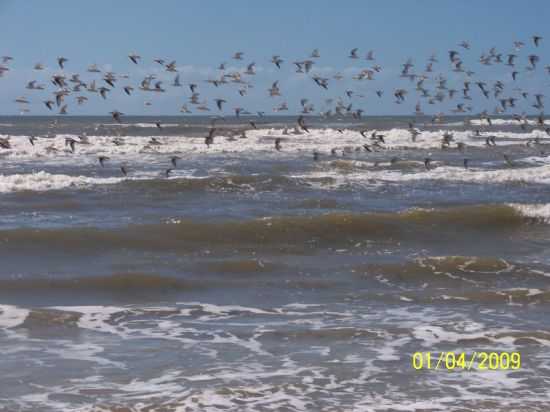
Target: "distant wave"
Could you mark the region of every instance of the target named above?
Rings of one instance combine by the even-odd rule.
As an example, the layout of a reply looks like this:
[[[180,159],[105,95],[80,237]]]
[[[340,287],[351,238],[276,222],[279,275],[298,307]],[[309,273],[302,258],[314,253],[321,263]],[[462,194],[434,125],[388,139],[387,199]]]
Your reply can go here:
[[[338,159],[320,163],[311,171],[289,175],[269,174],[257,174],[243,175],[218,173],[208,176],[193,176],[194,170],[176,169],[167,179],[162,170],[152,171],[140,171],[135,165],[128,177],[123,177],[118,168],[110,168],[111,177],[105,177],[59,174],[44,171],[24,174],[0,174],[0,193],[28,191],[42,192],[51,190],[74,189],[88,189],[98,185],[124,184],[130,189],[172,193],[180,191],[201,191],[205,190],[224,191],[262,191],[291,190],[307,186],[323,190],[329,190],[368,186],[378,186],[391,182],[395,183],[433,180],[479,184],[499,184],[520,183],[550,184],[550,164],[546,158],[526,158],[522,160],[525,167],[508,168],[502,159],[502,168],[489,170],[480,167],[472,160],[468,170],[458,165],[445,165],[433,161],[431,170],[427,171],[422,160],[401,160],[394,163],[386,162],[375,163],[371,161]]]
[[[321,165],[315,170],[305,173],[292,175],[293,177],[309,181],[317,187],[327,189],[353,185],[379,185],[385,182],[392,182],[427,181],[434,180],[484,184],[525,183],[550,184],[550,164],[542,158],[539,163],[534,159],[527,159],[517,161],[526,163],[529,167],[509,167],[504,160],[496,160],[503,166],[498,169],[489,170],[481,168],[475,161],[470,161],[468,171],[462,165],[462,160],[455,161],[455,165],[446,165],[433,160],[431,170],[426,170],[423,161],[415,160],[402,160],[392,164],[388,161],[377,163],[361,160],[337,160]],[[533,162],[538,164],[532,166]]]
[[[54,138],[38,139],[32,147],[27,136],[14,136],[10,137],[11,149],[2,150],[2,154],[11,160],[30,160],[41,162],[50,159],[76,164],[88,156],[108,155],[129,161],[140,161],[145,154],[160,155],[177,152],[182,156],[199,155],[206,153],[246,153],[258,155],[270,155],[279,157],[293,154],[310,153],[315,150],[328,155],[333,148],[354,150],[356,148],[363,150],[361,146],[371,140],[360,135],[358,130],[346,129],[341,133],[334,128],[312,129],[311,133],[293,134],[284,135],[282,130],[277,128],[248,130],[244,139],[230,134],[227,130],[221,129],[214,139],[214,143],[208,148],[204,143],[204,136],[155,136],[162,144],[150,145],[151,136],[123,136],[125,144],[117,145],[112,141],[118,136],[112,135],[89,136],[89,144],[76,144],[74,155],[66,146],[65,138],[73,138],[78,140],[78,136],[67,134],[60,134]],[[386,137],[384,147],[391,149],[440,149],[444,130],[424,130],[413,143],[408,129],[394,128],[381,133]],[[489,133],[496,137],[499,146],[524,144],[528,141],[537,138],[544,142],[550,140],[544,130],[536,129],[529,132],[523,133],[504,131],[496,131]],[[485,138],[473,135],[471,131],[453,131],[454,142],[473,147],[485,147]],[[276,137],[281,139],[282,150],[278,152],[273,148]]]
[[[497,118],[495,119],[491,119],[491,124],[496,126],[509,125],[514,125],[518,126],[525,121],[519,121],[515,119],[501,119]],[[475,119],[471,119],[470,122],[471,125],[479,126],[480,125],[488,125],[486,120]],[[532,125],[538,124],[536,119],[527,119],[527,124]],[[550,121],[545,121],[545,124],[549,124]]]
[[[284,188],[286,191],[300,186],[300,182],[296,179],[279,175],[256,174],[258,175],[233,175],[211,176],[197,178],[193,177],[177,177],[166,179],[132,179],[125,182],[129,187],[136,189],[143,189],[169,193],[180,191],[209,190],[224,191],[271,191]]]
[[[35,173],[6,175],[0,175],[0,193],[6,193],[18,191],[39,191],[58,190],[68,188],[81,188],[88,187],[92,185],[103,184],[114,184],[119,182],[123,179],[114,177],[104,178],[100,178],[81,176],[72,176],[61,174],[51,174],[44,171]]]
[[[103,123],[99,126],[115,127],[132,128],[130,127],[145,128],[157,128],[158,126],[154,123]],[[160,125],[164,128],[165,127],[177,127],[181,125],[177,123],[163,123]]]
[[[122,177],[98,177],[76,176],[49,173],[44,171],[35,173],[6,175],[0,175],[0,193],[5,193],[25,191],[34,191],[39,192],[52,190],[71,189],[86,189],[98,185],[104,185],[125,184],[131,189],[171,193],[179,191],[195,191],[206,190],[229,191],[270,191],[282,188],[288,190],[294,187],[299,187],[301,183],[298,179],[277,175],[237,175],[194,177],[177,175],[178,171],[168,178],[162,177],[160,172],[155,174],[149,173],[126,178]]]

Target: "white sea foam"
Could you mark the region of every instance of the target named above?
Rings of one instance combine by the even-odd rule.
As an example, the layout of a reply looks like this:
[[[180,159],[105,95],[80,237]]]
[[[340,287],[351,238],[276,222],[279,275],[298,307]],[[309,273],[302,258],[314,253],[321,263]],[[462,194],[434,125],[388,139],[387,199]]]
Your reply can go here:
[[[518,126],[525,122],[523,119],[521,122],[515,119],[496,119],[491,119],[491,124],[495,126],[510,125],[514,125]],[[486,126],[488,124],[486,120],[476,119],[471,119],[470,122],[471,125],[479,126],[480,125]],[[533,125],[537,124],[537,119],[527,119],[526,121],[528,125]],[[550,124],[550,121],[545,121],[545,124]]]
[[[150,155],[178,152],[184,157],[207,153],[269,153],[277,157],[316,150],[329,154],[332,148],[354,148],[370,142],[370,138],[365,138],[356,130],[347,129],[340,133],[334,129],[325,129],[314,129],[309,133],[283,135],[281,129],[261,129],[247,131],[247,138],[230,138],[222,131],[222,135],[215,135],[214,144],[208,148],[204,143],[204,137],[168,136],[155,136],[161,144],[150,144],[151,136],[135,136],[123,137],[124,144],[118,145],[113,142],[115,136],[98,135],[88,137],[89,144],[76,143],[74,155],[65,142],[65,138],[73,138],[78,141],[78,137],[73,135],[59,134],[55,138],[37,139],[33,147],[25,136],[14,136],[10,138],[11,148],[1,151],[10,160],[23,159],[55,159],[67,162],[82,163],[82,156],[93,156],[91,162],[97,162],[96,155],[105,155],[127,160],[139,160]],[[413,143],[409,130],[398,128],[381,132],[385,137],[385,146],[389,149],[405,148],[416,149],[440,149],[444,130],[424,130]],[[533,138],[545,139],[549,137],[541,130],[534,130],[528,133],[490,132],[501,145],[523,144]],[[481,147],[485,145],[485,138],[475,137],[471,131],[454,131],[454,142],[460,142],[470,146]],[[277,152],[274,148],[274,138],[281,138],[282,151]],[[368,130],[367,137],[373,131]]]
[[[65,359],[89,362],[104,367],[114,367],[122,369],[126,367],[124,363],[112,361],[100,355],[104,352],[104,348],[100,345],[89,343],[66,343],[64,342],[55,347],[46,348],[45,352],[50,354],[59,356],[60,358]]]
[[[64,311],[76,312],[81,314],[77,324],[80,328],[93,330],[103,332],[107,332],[115,334],[120,334],[122,328],[114,326],[109,322],[113,314],[126,312],[128,308],[111,306],[74,306],[66,307],[62,306],[60,307],[50,307],[53,309]]]
[[[169,178],[192,178],[195,169],[185,170],[182,166],[187,161],[201,160],[210,154],[227,157],[244,155],[248,158],[310,158],[312,151],[317,150],[321,155],[321,160],[312,173],[294,176],[305,179],[334,178],[334,186],[351,183],[366,184],[382,184],[386,182],[402,182],[418,180],[443,180],[478,183],[500,183],[517,182],[550,183],[550,157],[529,155],[516,162],[530,165],[529,167],[517,168],[508,167],[504,159],[495,161],[490,165],[502,166],[496,170],[484,170],[488,163],[471,161],[469,171],[462,167],[446,165],[434,159],[432,171],[425,170],[423,162],[402,160],[396,166],[402,165],[406,170],[384,168],[385,164],[359,160],[353,161],[340,156],[341,151],[354,152],[358,147],[362,151],[361,145],[372,142],[352,129],[339,133],[333,129],[315,129],[309,134],[283,135],[280,129],[249,130],[247,139],[230,139],[226,136],[216,136],[214,144],[209,148],[204,144],[204,137],[164,136],[156,137],[162,144],[150,144],[151,137],[126,137],[122,145],[115,144],[112,136],[89,136],[89,144],[76,144],[75,153],[71,152],[64,140],[72,135],[59,135],[54,138],[38,139],[33,147],[24,136],[11,136],[11,149],[2,150],[6,174],[0,176],[0,193],[27,190],[43,191],[74,187],[81,188],[97,185],[118,183],[123,180],[118,169],[118,165],[125,164],[130,168],[130,179],[147,179],[160,177],[169,165],[169,156],[176,154],[183,159]],[[409,149],[440,150],[443,130],[425,131],[413,143],[408,131],[404,129],[392,129],[384,132],[386,142],[385,147],[390,150],[383,152],[390,158],[392,149]],[[542,130],[536,130],[529,133],[494,132],[500,147],[524,143],[535,138],[544,139],[548,138]],[[104,172],[112,177],[101,177],[80,175],[58,174],[51,172],[50,168],[68,166],[76,168],[86,166],[86,174],[99,167],[98,156],[109,156]],[[471,147],[481,147],[485,145],[485,139],[473,137],[471,132],[454,132],[454,141],[463,143]],[[21,165],[42,172],[7,174],[10,170],[19,170]],[[282,138],[282,149],[279,153],[274,148],[274,138]],[[337,148],[338,158],[329,156],[333,148]],[[159,165],[157,172],[146,172],[153,165]],[[323,182],[316,185],[328,189],[332,186]],[[208,174],[225,172],[211,169]]]
[[[116,127],[129,128],[133,127],[142,128],[157,128],[158,126],[154,123],[104,123],[100,125],[99,126],[99,127],[103,126],[108,127]],[[181,125],[177,123],[161,123],[162,128],[163,127],[177,127]]]
[[[550,223],[550,204],[519,204],[513,203],[509,205],[516,210],[522,215],[528,217],[540,219],[547,223]]]
[[[392,170],[382,168],[383,164],[376,164],[372,162],[354,162],[350,161],[347,170],[343,171],[338,167],[331,168],[324,165],[310,172],[292,175],[295,178],[312,181],[312,185],[321,188],[341,187],[345,185],[354,184],[367,186],[378,185],[388,182],[398,183],[402,182],[434,180],[484,184],[527,183],[550,184],[550,164],[539,166],[520,168],[512,168],[508,167],[494,170],[488,170],[473,166],[466,170],[462,167],[443,165],[434,162],[431,170],[426,170],[422,162],[418,162],[414,170]]]
[[[379,310],[360,308],[348,319],[349,307],[342,305],[343,313],[335,312],[340,306],[296,303],[267,309],[261,307],[217,304],[192,301],[170,306],[68,306],[54,308],[82,314],[77,325],[87,330],[77,340],[35,336],[27,340],[24,335],[7,345],[18,345],[26,341],[25,356],[47,360],[43,368],[72,365],[63,370],[67,377],[52,372],[51,378],[31,385],[22,384],[15,394],[2,394],[9,410],[109,411],[124,406],[136,411],[159,410],[243,411],[266,410],[308,411],[314,409],[330,410],[340,408],[361,411],[430,409],[436,411],[449,410],[450,405],[463,404],[478,410],[496,409],[522,410],[531,405],[547,404],[550,399],[540,378],[547,351],[535,351],[529,364],[522,365],[521,375],[513,371],[463,371],[419,373],[410,367],[411,353],[428,346],[431,351],[446,350],[458,352],[477,349],[473,346],[464,346],[463,340],[470,340],[474,346],[479,339],[490,339],[492,350],[519,350],[517,340],[519,330],[511,327],[497,328],[489,318],[481,323],[470,318],[471,312],[461,313],[455,308],[420,308],[416,305],[389,307]],[[302,333],[311,331],[310,325],[289,324],[289,320],[311,317],[319,322],[319,330],[343,330],[368,323],[373,336],[320,342],[312,346],[296,345]],[[430,387],[431,393],[425,400],[409,399],[413,388]],[[271,333],[290,330],[282,345],[279,337]],[[250,323],[250,316],[262,317],[261,323]],[[272,351],[259,350],[260,342]],[[539,345],[549,345],[545,339],[538,339]],[[246,317],[242,322],[229,317]],[[403,376],[399,377],[392,372],[398,369]],[[238,345],[235,351],[230,345]]]
[[[11,328],[19,325],[23,323],[29,314],[30,312],[29,310],[15,306],[9,305],[0,305],[0,328]]]
[[[98,178],[82,176],[73,176],[62,174],[53,174],[43,171],[35,173],[4,175],[0,175],[0,193],[6,193],[18,191],[43,191],[64,189],[69,187],[76,188],[83,188],[101,184],[116,184],[124,179],[113,177],[102,178]]]

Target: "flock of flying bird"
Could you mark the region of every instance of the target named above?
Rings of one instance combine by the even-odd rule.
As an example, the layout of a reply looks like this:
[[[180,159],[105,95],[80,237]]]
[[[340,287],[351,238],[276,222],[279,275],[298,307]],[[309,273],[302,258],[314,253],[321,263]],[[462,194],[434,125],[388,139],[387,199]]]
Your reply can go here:
[[[541,128],[550,136],[550,128],[545,128],[544,115],[544,96],[542,92],[531,93],[519,87],[510,88],[508,84],[517,85],[522,76],[536,71],[541,57],[533,52],[522,57],[520,53],[525,48],[539,48],[543,40],[542,36],[534,35],[529,45],[519,41],[514,42],[512,52],[502,53],[494,47],[480,56],[478,62],[483,66],[503,65],[507,70],[508,80],[495,80],[492,85],[475,77],[476,73],[468,68],[462,56],[472,48],[466,40],[458,44],[458,50],[448,50],[448,58],[451,71],[460,75],[460,88],[456,89],[448,85],[449,79],[442,73],[435,75],[438,59],[435,54],[429,58],[423,70],[415,71],[415,62],[409,57],[402,66],[400,77],[413,83],[418,98],[413,115],[424,116],[420,99],[431,105],[440,105],[444,102],[458,101],[450,112],[454,114],[471,114],[473,109],[469,103],[475,90],[485,98],[495,103],[494,113],[512,115],[524,131],[530,127],[525,114],[514,113],[520,100],[540,112],[535,127]],[[94,93],[107,101],[116,88],[131,96],[138,90],[144,93],[161,94],[166,91],[165,82],[158,78],[159,69],[174,76],[169,86],[175,88],[188,87],[190,94],[188,102],[182,105],[180,111],[185,114],[196,112],[211,112],[207,100],[201,97],[202,87],[198,82],[182,83],[177,62],[159,58],[152,61],[157,65],[156,74],[146,75],[138,85],[131,86],[130,75],[101,70],[95,63],[86,68],[93,80],[83,81],[79,73],[65,74],[71,63],[67,57],[57,57],[58,72],[53,74],[49,80],[55,89],[43,103],[49,111],[57,110],[60,115],[68,114],[68,98],[72,96],[78,105],[84,105]],[[367,97],[361,90],[347,89],[338,97],[327,97],[324,101],[326,110],[316,111],[315,106],[307,97],[300,99],[301,111],[298,115],[294,133],[309,133],[305,115],[315,114],[323,118],[346,118],[361,119],[364,109],[357,108],[358,99]],[[244,98],[254,86],[253,80],[257,73],[256,62],[250,62],[241,69],[235,69],[222,62],[217,69],[215,77],[203,80],[217,92],[229,85],[237,85],[229,91]],[[282,70],[284,65],[291,65],[297,73],[302,73],[327,93],[336,84],[346,78],[341,72],[328,77],[322,77],[316,67],[321,56],[319,49],[314,49],[307,58],[288,63],[279,55],[273,55],[270,61],[276,72]],[[378,63],[372,50],[363,57],[358,48],[352,48],[347,57],[356,64],[365,64],[366,68],[356,70],[351,79],[359,84],[375,80],[377,75],[384,70]],[[364,138],[370,138],[370,142],[361,146],[368,152],[384,149],[384,135],[360,126],[356,131]],[[239,106],[234,108],[235,117],[250,116],[246,127],[236,133],[246,138],[246,130],[258,127],[252,116],[263,117],[265,112],[252,113]],[[214,116],[208,133],[203,140],[208,147],[214,143],[214,137],[222,131],[216,122],[225,120],[223,116]],[[266,91],[266,97],[282,99],[280,82],[276,79]],[[392,90],[396,104],[403,104],[411,91],[403,87]],[[8,75],[13,57],[2,56],[0,67],[0,77]],[[41,91],[48,92],[46,85],[40,84],[38,80],[30,80],[25,87],[30,92]],[[30,101],[25,95],[15,99],[22,113],[29,112]],[[74,153],[76,145],[87,142],[87,136],[81,136],[77,139],[66,138],[66,144]],[[407,126],[413,143],[421,132],[412,120]],[[215,97],[214,102],[220,115],[230,97]],[[453,134],[446,132],[442,138],[442,148],[450,148],[453,143]],[[132,65],[143,65],[143,58],[134,52],[127,56]],[[289,111],[287,102],[283,100],[272,109],[276,113]],[[122,123],[124,114],[116,109],[109,112],[115,122]],[[489,111],[485,110],[478,114],[481,121],[491,125]],[[237,52],[231,57],[234,62],[244,62],[245,53]],[[10,149],[10,143],[8,138],[0,138],[0,149]],[[496,146],[495,136],[486,136],[486,146]],[[432,123],[440,122],[445,114],[440,112],[432,116]],[[274,148],[278,151],[282,150],[283,138],[276,138]],[[46,69],[42,63],[36,63],[33,69],[38,73]],[[378,89],[373,92],[379,100],[384,96],[384,90]],[[101,156],[98,160],[102,168],[109,157]],[[163,144],[156,138],[151,138],[149,145]],[[179,157],[173,156],[170,160],[175,169]],[[124,144],[123,139],[115,138],[112,143],[119,145]],[[426,169],[430,169],[431,158],[424,161]],[[458,142],[455,146],[462,151],[465,144]],[[524,68],[520,67],[520,58],[528,64]],[[314,150],[313,159],[318,160],[320,154]],[[31,136],[28,141],[33,145],[37,137]],[[121,172],[127,176],[127,169],[121,165]],[[543,68],[550,75],[550,64]],[[160,122],[155,123],[158,129],[164,128]],[[538,144],[540,140],[536,139],[529,144]],[[167,177],[173,169],[165,170]],[[152,102],[146,101],[145,106],[151,106]],[[335,147],[331,155],[338,154]],[[480,137],[481,133],[478,129],[475,134]],[[510,160],[505,154],[505,160],[511,164]],[[464,167],[469,167],[465,158]],[[286,127],[283,134],[288,134]]]

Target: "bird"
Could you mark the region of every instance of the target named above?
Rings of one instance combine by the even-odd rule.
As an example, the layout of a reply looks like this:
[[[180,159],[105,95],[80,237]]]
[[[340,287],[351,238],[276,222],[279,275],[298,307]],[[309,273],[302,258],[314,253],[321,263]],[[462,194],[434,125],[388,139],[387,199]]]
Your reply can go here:
[[[210,128],[208,135],[205,138],[205,143],[208,148],[210,147],[210,145],[214,143],[214,134],[216,130],[214,127]]]
[[[222,107],[223,103],[226,103],[226,100],[224,99],[218,98],[216,99],[215,100],[216,104],[220,112],[221,110],[222,112]]]
[[[26,88],[30,90],[44,90],[44,86],[38,85],[36,80],[33,80],[28,82]]]
[[[0,147],[5,149],[9,149],[11,148],[11,144],[8,136],[7,138],[0,138]]]
[[[176,61],[173,61],[165,65],[165,67],[166,71],[171,72],[177,72]]]
[[[92,64],[88,67],[87,71],[91,73],[100,73],[101,71],[96,64]]]
[[[14,100],[17,103],[24,104],[28,104],[30,103],[28,99],[24,97],[19,97]]]
[[[276,81],[271,85],[273,86],[269,89],[268,90],[270,97],[279,96],[281,96],[279,87],[278,86],[278,81]]]
[[[110,89],[103,87],[101,87],[98,89],[99,93],[103,99],[106,99],[107,97],[107,92],[111,91],[110,90]]]
[[[297,122],[301,129],[309,133],[309,129],[308,128],[305,124],[305,120],[303,116],[299,116]]]
[[[177,161],[181,159],[180,157],[176,156],[172,156],[170,159],[170,161],[174,168],[178,167],[177,166]]]
[[[75,151],[75,146],[77,142],[75,139],[71,138],[66,138],[65,141],[65,146],[69,146],[72,153],[76,152]]]
[[[104,166],[105,161],[109,160],[109,157],[105,156],[99,156],[98,158],[99,164],[100,162],[101,167],[105,167]]]
[[[426,159],[425,157],[424,164],[427,171],[431,170],[431,165],[432,159],[428,157]]]
[[[124,114],[116,110],[113,111],[109,113],[112,115],[113,119],[119,123],[121,123],[121,118],[120,116]]]
[[[109,73],[105,75],[103,79],[107,84],[113,88],[115,88],[115,85],[116,79],[113,74],[109,74]]]
[[[546,141],[539,136],[550,135],[550,128],[545,123],[543,90],[532,85],[548,81],[550,65],[538,70],[544,55],[540,53],[543,36],[533,35],[525,40],[483,51],[479,57],[471,58],[473,43],[463,40],[444,50],[450,59],[441,64],[437,57],[440,51],[419,62],[405,56],[404,64],[398,66],[394,72],[376,63],[374,50],[368,50],[362,62],[367,67],[322,67],[319,48],[307,49],[303,55],[291,60],[278,54],[266,54],[267,70],[262,67],[242,51],[235,52],[231,57],[243,67],[236,68],[227,63],[230,54],[204,72],[212,75],[197,75],[194,83],[182,82],[185,71],[174,60],[156,57],[154,70],[137,66],[146,60],[134,52],[122,57],[132,71],[128,73],[112,71],[108,65],[86,64],[81,72],[67,73],[69,58],[57,57],[58,72],[49,73],[41,62],[29,65],[33,76],[19,85],[29,95],[10,99],[22,115],[35,109],[32,95],[38,95],[40,110],[53,111],[57,105],[60,115],[66,115],[71,104],[71,114],[93,102],[92,93],[99,94],[103,100],[115,101],[123,91],[127,105],[143,92],[153,96],[143,104],[148,107],[163,98],[161,93],[176,95],[174,88],[188,87],[192,94],[177,102],[180,114],[210,112],[213,101],[219,112],[223,112],[229,104],[237,119],[226,119],[218,112],[216,120],[229,122],[227,130],[212,122],[204,142],[208,148],[213,144],[215,134],[229,136],[229,142],[247,138],[247,130],[254,129],[260,132],[249,132],[249,140],[243,143],[252,145],[256,136],[263,136],[264,129],[272,129],[266,108],[250,106],[258,94],[253,91],[257,87],[274,112],[298,116],[294,131],[282,130],[282,136],[312,134],[305,141],[320,137],[307,123],[306,115],[317,115],[322,122],[350,122],[353,126],[327,128],[334,139],[353,139],[342,149],[338,142],[331,143],[331,155],[369,153],[384,154],[383,150],[402,150],[400,146],[386,145],[384,135],[360,122],[369,106],[375,106],[370,99],[372,93],[378,103],[403,105],[400,110],[418,117],[402,133],[408,145],[434,143],[447,152],[445,156],[452,156],[454,149],[466,156],[466,142],[455,141],[450,127],[443,122],[446,113],[465,115],[468,121],[478,109],[481,130],[464,137],[485,140],[485,149],[490,148],[512,166],[512,154],[501,154],[495,149],[497,137],[484,131],[501,124],[493,120],[502,115],[518,121],[509,128],[525,135],[528,147],[538,151]],[[297,81],[306,80],[322,89],[310,95],[297,96],[295,79],[287,82],[286,71],[301,73]],[[2,56],[0,60],[0,76],[10,77],[14,70],[12,56]],[[381,72],[389,78],[395,72],[395,85],[368,87],[366,82],[377,81]],[[72,152],[91,141],[82,135],[78,140],[67,138],[65,144]],[[352,48],[346,58],[347,47],[338,58],[345,62],[349,58],[361,64],[359,48]],[[122,123],[123,112],[115,110],[109,112],[115,122]],[[275,151],[281,151],[284,137],[275,137],[274,142]],[[176,168],[179,157],[173,155],[170,160],[172,168],[165,171],[166,175]],[[152,137],[146,145],[154,146],[163,144],[164,140]],[[432,170],[434,165],[430,155],[424,161],[425,170]],[[119,137],[105,143],[118,146],[126,143]],[[55,123],[44,137],[55,136]],[[503,70],[503,77],[492,76],[491,71]],[[436,126],[447,130],[437,138]],[[32,136],[27,139],[33,147],[38,140]],[[315,149],[313,157],[317,161],[322,154]],[[304,84],[303,91],[310,94],[310,84]],[[507,147],[509,139],[505,139],[497,146]],[[204,96],[213,90],[216,94],[207,100]],[[160,121],[155,121],[156,128],[163,130]],[[277,131],[267,130],[267,134],[276,136]],[[37,142],[34,152],[38,152],[42,145]],[[526,118],[534,111],[536,120]],[[468,170],[468,159],[464,158],[464,168]],[[101,166],[108,157],[99,157]],[[2,140],[4,150],[10,140]],[[477,74],[478,67],[488,73]],[[47,152],[56,152],[53,144]],[[69,57],[76,68],[78,62]],[[427,116],[423,126],[421,116]]]
[[[328,79],[319,77],[320,76],[312,76],[312,78],[318,86],[319,86],[325,89],[328,89]]]
[[[519,41],[514,41],[514,47],[518,52],[525,44],[523,42]]]
[[[279,69],[281,69],[281,64],[285,61],[279,57],[281,56],[275,55],[274,55],[271,60],[272,63]]]
[[[246,71],[244,73],[248,75],[255,75],[256,73],[255,68],[255,64],[256,63],[252,62],[247,67]]]
[[[34,136],[32,135],[28,137],[28,140],[33,147],[35,145],[35,141],[38,139]]]
[[[137,65],[138,64],[140,59],[141,59],[141,56],[140,56],[135,53],[132,53],[128,55],[129,59],[135,64]]]
[[[163,81],[157,81],[156,83],[155,81],[155,86],[153,90],[152,88],[152,91],[159,92],[165,92],[165,90],[162,86]]]
[[[64,69],[64,65],[68,60],[67,58],[63,57],[58,57],[57,60],[59,66],[62,70]]]

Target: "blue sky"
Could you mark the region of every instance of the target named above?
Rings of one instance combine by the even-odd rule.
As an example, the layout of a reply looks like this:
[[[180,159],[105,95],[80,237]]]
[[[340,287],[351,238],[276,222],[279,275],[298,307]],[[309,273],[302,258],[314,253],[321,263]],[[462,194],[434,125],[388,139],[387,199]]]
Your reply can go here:
[[[9,64],[10,71],[0,78],[0,114],[18,114],[20,109],[12,100],[25,95],[30,101],[30,114],[50,114],[42,102],[54,88],[48,80],[52,73],[59,72],[55,60],[58,55],[69,58],[64,74],[81,73],[82,80],[89,81],[95,76],[85,72],[88,64],[95,63],[103,69],[130,75],[130,79],[119,83],[137,85],[146,74],[156,74],[169,90],[164,94],[137,92],[131,97],[124,96],[119,85],[104,101],[98,95],[82,94],[89,97],[88,103],[77,107],[72,95],[67,98],[70,114],[106,114],[115,108],[127,114],[177,114],[190,95],[189,88],[169,88],[167,83],[174,77],[151,60],[158,57],[177,61],[184,84],[198,82],[201,99],[207,99],[213,114],[218,112],[212,99],[222,97],[228,100],[226,114],[236,107],[269,112],[279,103],[287,100],[291,114],[298,112],[300,97],[308,98],[320,111],[326,98],[345,99],[344,91],[349,88],[367,97],[350,99],[355,108],[363,108],[366,114],[410,114],[419,100],[426,113],[449,110],[457,102],[431,107],[415,95],[413,83],[399,77],[400,66],[410,56],[416,64],[414,72],[422,72],[428,57],[435,52],[440,60],[433,73],[447,76],[451,87],[460,89],[463,76],[450,73],[448,50],[459,50],[466,66],[476,72],[475,79],[481,78],[491,83],[498,79],[505,81],[512,91],[510,69],[502,65],[482,67],[477,62],[481,54],[494,46],[505,55],[513,50],[513,40],[526,42],[517,59],[521,74],[517,85],[532,92],[538,90],[544,93],[550,83],[550,77],[543,68],[550,63],[550,31],[546,20],[550,15],[550,2],[536,0],[523,3],[508,1],[432,1],[348,1],[344,3],[332,1],[179,1],[173,0],[155,1],[86,1],[0,0],[0,25],[2,32],[0,54],[15,57]],[[216,68],[223,61],[236,70],[242,69],[246,63],[255,62],[259,73],[251,79],[254,86],[246,97],[239,96],[235,84],[217,89],[203,81],[218,76]],[[330,79],[336,72],[341,72],[348,78],[341,81],[330,80],[328,92],[320,88],[307,76],[296,74],[290,62],[306,59],[315,47],[321,51],[312,72]],[[354,74],[373,65],[363,59],[371,48],[383,69],[374,81],[356,81],[348,79]],[[491,111],[496,104],[472,90],[474,112],[486,108]],[[524,73],[527,55],[536,52],[541,58],[536,73]],[[405,104],[395,105],[392,93],[399,86],[410,90]],[[35,79],[48,86],[48,92],[24,90],[26,82]],[[278,79],[283,97],[270,99],[266,91]],[[134,66],[126,56],[134,51],[144,57],[139,66]],[[286,60],[281,71],[269,61],[274,53]],[[245,52],[244,62],[231,61],[231,57],[236,50]],[[536,50],[530,38],[535,33],[545,38]],[[354,61],[347,57],[353,47],[359,48],[360,60]],[[36,62],[43,62],[49,70],[38,73],[32,69]],[[473,45],[470,51],[460,49],[457,44],[465,39]],[[378,89],[386,90],[381,100],[373,92]],[[516,111],[529,110],[530,101]],[[146,108],[144,101],[150,101],[152,105]]]

